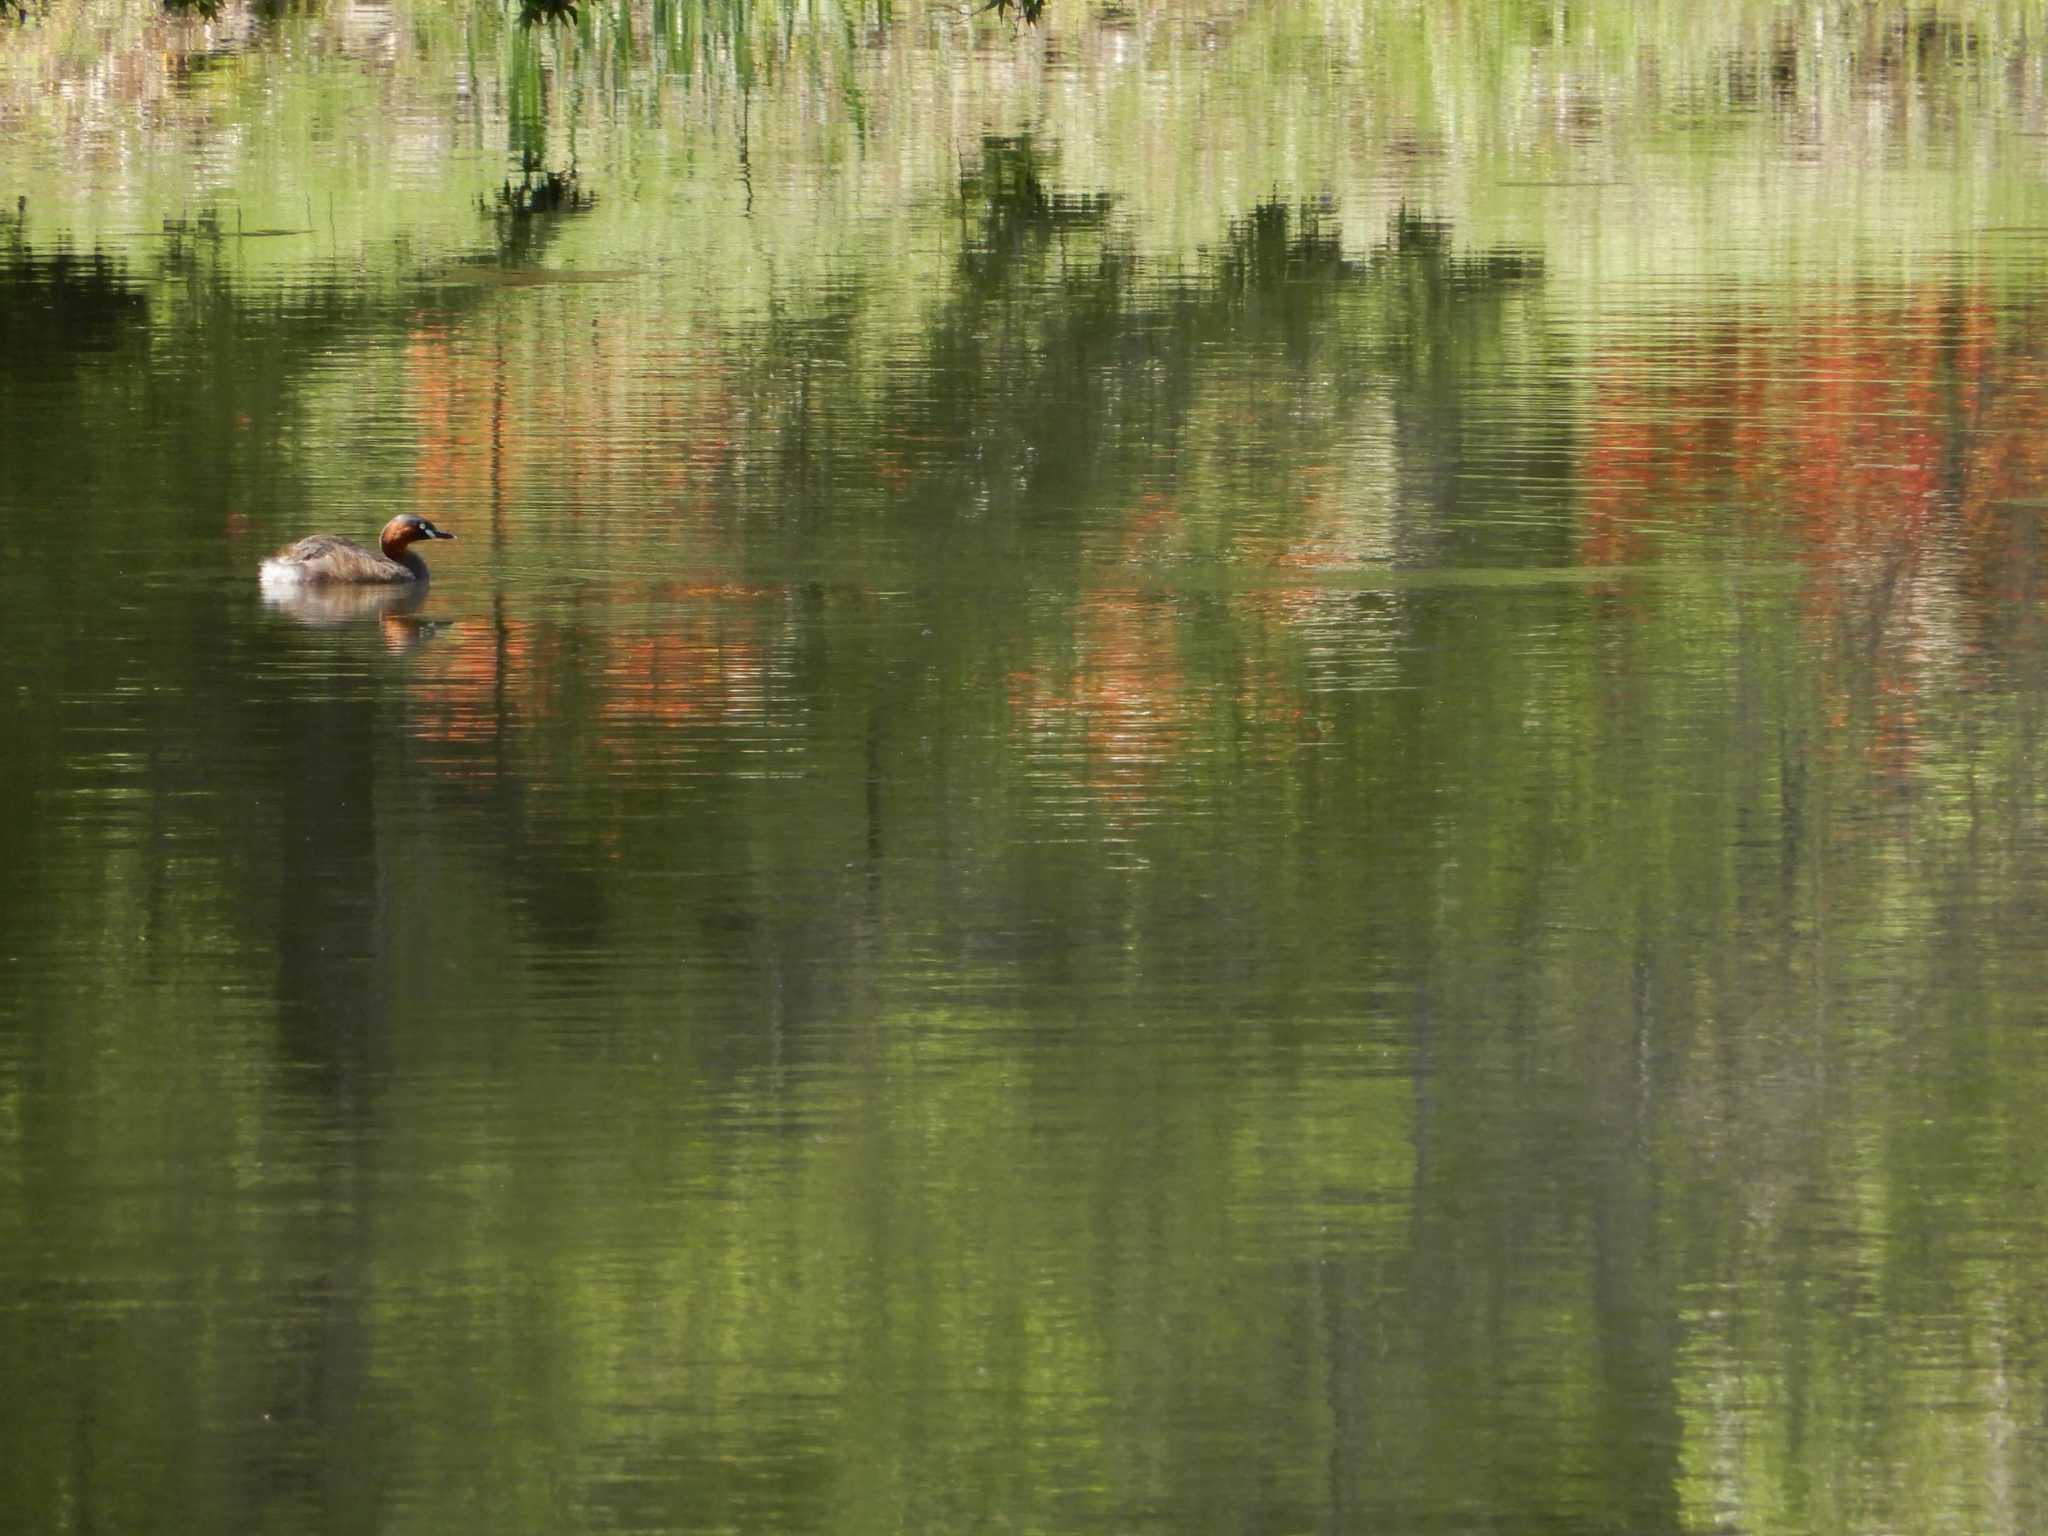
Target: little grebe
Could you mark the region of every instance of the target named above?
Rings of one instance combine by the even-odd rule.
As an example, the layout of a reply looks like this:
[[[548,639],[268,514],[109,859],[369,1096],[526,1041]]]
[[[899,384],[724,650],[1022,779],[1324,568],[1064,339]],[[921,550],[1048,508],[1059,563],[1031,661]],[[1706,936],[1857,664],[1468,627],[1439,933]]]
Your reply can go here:
[[[408,548],[417,540],[453,540],[457,535],[438,529],[431,521],[413,514],[402,514],[391,519],[380,532],[380,552],[374,552],[340,536],[316,533],[280,550],[260,567],[261,584],[267,589],[320,583],[381,584],[425,582],[430,574],[424,562]]]

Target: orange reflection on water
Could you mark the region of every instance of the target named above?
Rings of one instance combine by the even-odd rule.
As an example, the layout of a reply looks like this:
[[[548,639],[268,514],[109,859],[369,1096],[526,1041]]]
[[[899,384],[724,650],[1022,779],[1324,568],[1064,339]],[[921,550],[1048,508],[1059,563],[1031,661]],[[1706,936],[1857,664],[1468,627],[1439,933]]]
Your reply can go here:
[[[1668,333],[1600,360],[1584,452],[1579,559],[1589,566],[1641,564],[1679,552],[1735,561],[1793,558],[1805,569],[1797,607],[1817,672],[1824,725],[1878,763],[1903,770],[1925,752],[1922,700],[1932,681],[1969,681],[1981,659],[1986,631],[2010,622],[2007,604],[2038,592],[2039,550],[2033,519],[2011,503],[2048,491],[2048,391],[2030,353],[2033,318],[2000,309],[1992,293],[1943,287],[1878,302],[1853,291],[1788,312],[1762,312]]]
[[[1179,605],[1174,597],[1129,586],[1120,569],[1156,558],[1172,540],[1180,519],[1176,508],[1166,499],[1150,495],[1140,503],[1120,542],[1118,561],[1081,591],[1074,621],[1074,664],[1063,678],[1047,665],[1013,672],[1009,680],[1009,701],[1015,726],[1042,749],[1075,751],[1078,780],[1095,796],[1134,811],[1149,799],[1163,766],[1185,750],[1204,705],[1189,689],[1182,662]]]
[[[1357,487],[1343,484],[1332,465],[1312,464],[1298,467],[1290,499],[1298,515],[1266,540],[1246,543],[1244,553],[1254,565],[1311,576],[1390,564],[1393,548],[1384,508],[1357,500]],[[1342,615],[1356,600],[1356,594],[1337,584],[1257,587],[1238,596],[1233,606],[1270,624],[1292,627],[1315,625]]]
[[[723,355],[710,348],[650,351],[645,337],[630,334],[621,315],[601,308],[577,333],[573,366],[565,365],[562,334],[535,320],[531,306],[458,322],[420,322],[408,334],[405,357],[414,415],[416,509],[437,519],[487,508],[517,531],[530,506],[552,519],[602,513],[610,541],[670,540],[686,532],[701,559],[717,546],[719,497],[734,460],[740,407],[728,385]]]
[[[649,743],[644,727],[761,719],[765,715],[769,652],[758,627],[765,600],[777,595],[773,590],[736,584],[676,585],[663,590],[663,603],[674,603],[672,622],[658,631],[611,636],[605,645],[598,685],[602,743],[615,751]]]
[[[632,627],[597,633],[569,624],[509,617],[455,626],[422,656],[413,693],[413,734],[423,742],[454,750],[502,743],[517,733],[555,721],[596,720],[599,746],[627,758],[661,755],[668,744],[667,732],[723,729],[760,720],[766,714],[770,646],[762,628],[779,594],[773,589],[714,583],[625,590],[612,595],[615,610],[658,614],[661,628]],[[458,750],[430,756],[432,765],[455,776],[492,776],[497,761]],[[529,773],[544,768],[544,751],[524,764]]]
[[[502,476],[508,465],[503,451],[504,369],[481,369],[465,354],[459,333],[448,325],[419,325],[408,334],[405,353],[415,419],[414,497],[421,514],[445,518],[447,508],[489,505],[494,463]],[[511,446],[511,464],[516,468],[518,453],[516,441]]]
[[[1056,682],[1040,667],[1012,674],[1009,695],[1014,718],[1026,735],[1044,744],[1072,743],[1080,747],[1080,780],[1094,793],[1111,801],[1144,802],[1162,766],[1184,748],[1200,709],[1188,693],[1178,657],[1178,618],[1172,599],[1126,588],[1086,592],[1076,619],[1076,664],[1069,677]]]
[[[547,715],[547,674],[562,656],[560,631],[511,617],[489,622],[460,625],[443,634],[422,657],[413,691],[412,733],[423,742],[448,748],[500,742],[515,725]],[[432,755],[429,760],[437,769],[461,777],[490,777],[496,764],[463,753]]]

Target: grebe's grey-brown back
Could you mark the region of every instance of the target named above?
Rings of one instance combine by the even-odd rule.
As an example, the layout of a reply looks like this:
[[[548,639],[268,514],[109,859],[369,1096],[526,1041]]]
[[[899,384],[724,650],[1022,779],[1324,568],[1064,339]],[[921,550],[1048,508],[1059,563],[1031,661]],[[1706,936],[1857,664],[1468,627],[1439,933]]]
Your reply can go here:
[[[329,534],[314,534],[282,549],[260,566],[260,580],[265,589],[293,588],[310,584],[397,584],[427,581],[428,567],[408,546],[422,540],[453,540],[457,535],[439,529],[429,520],[414,514],[402,514],[391,519],[381,531],[378,551],[369,550],[349,539]]]

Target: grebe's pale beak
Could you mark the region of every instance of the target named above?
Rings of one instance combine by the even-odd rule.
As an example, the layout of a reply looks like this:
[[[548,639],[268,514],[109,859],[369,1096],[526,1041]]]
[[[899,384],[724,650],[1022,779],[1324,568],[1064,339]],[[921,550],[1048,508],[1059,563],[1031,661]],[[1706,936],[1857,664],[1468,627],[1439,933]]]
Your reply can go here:
[[[453,540],[458,537],[454,533],[441,530],[430,524],[422,524],[421,531],[424,536],[431,539]]]

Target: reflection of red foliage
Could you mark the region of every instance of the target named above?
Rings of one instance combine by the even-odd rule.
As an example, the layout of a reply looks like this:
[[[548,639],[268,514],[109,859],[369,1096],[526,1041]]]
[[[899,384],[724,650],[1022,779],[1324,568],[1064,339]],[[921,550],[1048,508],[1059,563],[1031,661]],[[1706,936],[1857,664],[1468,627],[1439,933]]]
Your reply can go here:
[[[545,713],[545,677],[558,649],[555,633],[523,620],[509,619],[497,623],[459,626],[436,638],[422,655],[415,694],[415,734],[425,741],[453,746],[497,740],[516,721],[536,719]],[[444,766],[463,772],[454,758]]]
[[[1127,528],[1109,582],[1084,588],[1075,627],[1076,661],[1070,676],[1055,683],[1046,667],[1020,671],[1009,678],[1009,699],[1014,719],[1032,739],[1057,749],[1062,742],[1077,745],[1083,754],[1085,783],[1100,797],[1132,805],[1144,801],[1161,768],[1185,747],[1201,705],[1187,688],[1180,661],[1179,618],[1173,598],[1129,587],[1124,569],[1159,555],[1179,528],[1178,508],[1162,497],[1147,496]]]
[[[1293,498],[1299,516],[1277,532],[1285,535],[1284,543],[1276,538],[1247,541],[1241,553],[1277,569],[1312,574],[1353,569],[1385,559],[1387,550],[1367,538],[1346,518],[1342,499],[1333,486],[1334,475],[1329,465],[1311,464],[1298,467]],[[1238,596],[1235,607],[1257,613],[1267,622],[1290,626],[1310,625],[1340,613],[1354,597],[1340,588],[1311,586],[1256,588]]]
[[[681,359],[630,334],[627,311],[601,311],[576,330],[576,366],[564,366],[561,335],[538,305],[489,310],[492,322],[419,323],[407,337],[405,360],[416,420],[415,503],[463,537],[502,535],[497,551],[535,550],[556,526],[584,515],[604,515],[602,550],[644,570],[686,545],[692,563],[731,563],[737,534],[719,511],[744,408],[727,387],[723,356],[710,345]],[[508,740],[562,715],[595,716],[604,749],[641,754],[662,750],[668,738],[643,728],[710,724],[762,708],[767,651],[761,590],[736,586],[667,584],[606,593],[611,613],[645,615],[642,627],[600,631],[594,647],[587,630],[516,617],[454,626],[420,651],[414,730],[422,739],[448,748],[435,767],[450,773],[494,773],[494,759],[467,749]]]
[[[1119,801],[1142,801],[1158,772],[1186,743],[1197,711],[1179,666],[1177,618],[1171,598],[1124,589],[1095,590],[1083,595],[1076,639],[1079,658],[1071,677],[1056,685],[1037,669],[1011,675],[1009,695],[1012,711],[1031,738],[1052,742],[1077,737],[1086,759],[1085,782],[1098,794]]]
[[[725,370],[712,348],[691,355],[681,368],[668,355],[647,356],[610,332],[621,322],[602,316],[587,332],[591,355],[572,370],[562,367],[559,336],[540,326],[485,327],[420,324],[407,335],[406,362],[416,421],[415,503],[419,511],[460,527],[461,515],[486,506],[516,510],[536,489],[546,488],[550,516],[574,516],[588,506],[610,507],[623,498],[644,506],[650,486],[662,491],[663,515],[643,524],[650,537],[688,532],[700,553],[718,532],[712,520],[719,487],[730,466],[740,406],[725,386]]]
[[[634,727],[651,724],[678,724],[694,719],[718,721],[764,713],[767,650],[753,630],[761,591],[736,585],[672,589],[663,595],[679,603],[672,626],[657,632],[620,635],[606,645],[599,685],[601,719],[607,724],[602,740],[615,749],[634,737]]]
[[[662,750],[664,739],[645,728],[722,726],[764,713],[768,647],[759,629],[772,589],[722,585],[665,587],[620,595],[621,605],[659,603],[666,627],[604,633],[593,650],[584,631],[520,619],[457,626],[437,638],[421,655],[415,692],[415,734],[424,741],[454,747],[499,742],[566,712],[593,713],[603,726],[597,739],[609,750],[642,756]],[[490,772],[456,752],[435,763],[453,774]]]
[[[1892,301],[1854,292],[1790,313],[1731,316],[1707,328],[1645,339],[1598,361],[1585,450],[1579,558],[1589,566],[1641,564],[1714,538],[1709,557],[1793,557],[1807,568],[1802,608],[1836,724],[1861,723],[1871,753],[1902,768],[1919,752],[1919,698],[1931,672],[1966,665],[1984,625],[2001,622],[1994,601],[2031,595],[2037,585],[2030,519],[2007,504],[2048,488],[2048,390],[2032,362],[2002,355],[1997,313],[1985,296],[1946,289]]]
[[[504,370],[481,370],[469,365],[461,353],[462,339],[441,327],[420,327],[408,335],[406,354],[416,416],[415,498],[422,513],[446,517],[446,508],[473,506],[488,500],[490,458],[479,446],[492,442],[493,411],[489,388]]]

